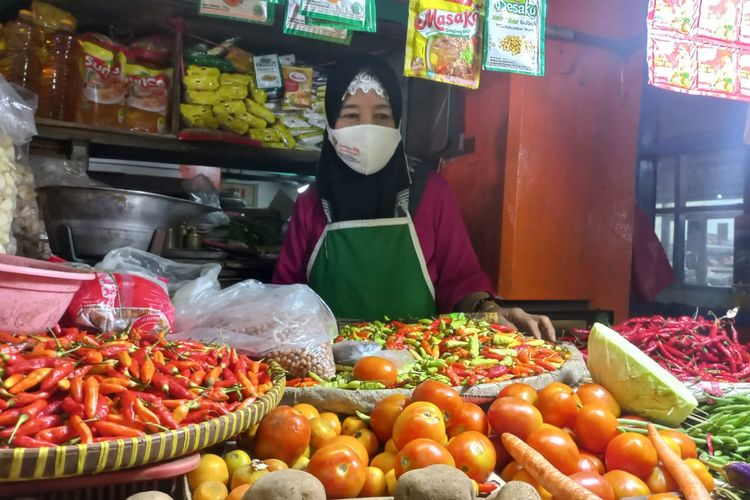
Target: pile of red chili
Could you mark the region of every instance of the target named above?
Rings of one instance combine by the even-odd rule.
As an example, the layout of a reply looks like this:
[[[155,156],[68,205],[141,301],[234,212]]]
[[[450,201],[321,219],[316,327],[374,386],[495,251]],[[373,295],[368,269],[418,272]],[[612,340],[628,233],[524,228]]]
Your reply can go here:
[[[738,340],[738,333],[731,318],[709,319],[699,316],[695,318],[686,316],[675,318],[654,316],[648,317],[632,318],[612,328],[621,335],[654,359],[663,367],[682,380],[700,380],[714,382],[750,382],[750,346],[743,345]],[[572,333],[572,337],[579,341],[585,342],[588,332],[576,329]]]
[[[117,438],[136,437],[197,423],[232,412],[251,404],[273,386],[267,365],[254,361],[226,346],[187,341],[171,341],[163,334],[143,334],[135,330],[94,336],[74,328],[57,328],[43,335],[11,335],[0,331],[0,446],[39,447],[72,444],[88,444]]]

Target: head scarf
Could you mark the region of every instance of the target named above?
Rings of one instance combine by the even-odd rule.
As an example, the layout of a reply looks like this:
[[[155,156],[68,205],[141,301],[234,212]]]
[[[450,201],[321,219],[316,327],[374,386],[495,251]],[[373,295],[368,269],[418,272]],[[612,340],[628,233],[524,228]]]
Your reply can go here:
[[[402,142],[398,147],[386,166],[379,172],[367,176],[357,173],[340,160],[326,133],[323,143],[317,174],[317,187],[324,207],[333,222],[340,221],[391,218],[396,215],[396,196],[411,186]],[[400,126],[402,111],[402,100],[400,86],[395,73],[384,59],[372,56],[353,56],[339,61],[329,72],[326,94],[325,107],[329,127],[334,128],[350,83],[363,71],[377,78],[388,95],[396,125]]]

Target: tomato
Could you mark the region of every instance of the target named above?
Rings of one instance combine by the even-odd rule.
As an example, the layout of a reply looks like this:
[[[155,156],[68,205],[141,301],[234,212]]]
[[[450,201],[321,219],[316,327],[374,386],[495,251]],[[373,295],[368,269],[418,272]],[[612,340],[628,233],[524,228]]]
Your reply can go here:
[[[602,404],[618,419],[621,415],[621,408],[619,404],[612,394],[603,386],[591,383],[582,385],[577,389],[576,394],[584,405],[591,404]]]
[[[337,435],[335,431],[328,422],[320,418],[315,418],[310,421],[311,434],[310,445],[312,450],[316,450],[321,447],[324,443]]]
[[[467,431],[453,438],[448,442],[447,449],[455,461],[455,466],[462,471],[470,478],[481,483],[485,482],[496,466],[496,461],[497,457],[494,445],[487,436],[480,432],[474,431]]]
[[[570,475],[578,471],[578,463],[580,459],[579,450],[570,436],[562,430],[558,429],[541,428],[530,434],[526,440],[529,445],[540,453],[553,465],[565,475]]]
[[[682,432],[667,430],[659,430],[659,432],[662,436],[671,438],[675,442],[677,443],[681,451],[680,455],[683,460],[690,458],[697,458],[697,448],[695,443],[691,437]]]
[[[431,380],[427,380],[418,385],[414,390],[412,394],[412,402],[421,401],[433,403],[443,412],[444,419],[448,424],[452,423],[452,419],[456,418],[460,413],[464,403],[457,391],[445,384]]]
[[[705,464],[703,464],[700,460],[692,458],[684,460],[684,461],[696,475],[700,480],[709,492],[713,491],[714,487],[714,480]]]
[[[379,449],[379,443],[377,438],[374,433],[370,430],[365,428],[358,431],[352,436],[357,440],[363,445],[367,452],[369,457],[374,457],[377,453]]]
[[[259,425],[254,439],[254,458],[262,460],[273,458],[279,459],[290,465],[303,454],[309,444],[311,436],[311,429],[310,424],[306,417],[289,406],[279,406],[269,412]]]
[[[358,417],[354,416],[350,416],[345,418],[342,424],[342,430],[341,434],[346,435],[353,435],[359,430],[368,428],[367,423],[362,420]]]
[[[512,480],[519,471],[523,470],[523,467],[515,461],[511,461],[501,472],[501,477],[504,481],[508,482]]]
[[[451,438],[463,432],[470,431],[477,431],[487,435],[489,432],[488,418],[482,408],[475,404],[467,402],[463,404],[461,409],[457,416],[453,418],[447,429],[448,437]]]
[[[631,496],[642,496],[649,495],[650,491],[648,487],[640,478],[622,470],[611,470],[602,476],[612,488],[615,496],[618,499]]]
[[[577,483],[601,498],[603,500],[615,500],[615,495],[612,487],[602,476],[597,473],[591,472],[577,472],[569,477]]]
[[[380,469],[373,467],[367,467],[366,472],[366,480],[359,494],[362,497],[383,497],[386,493],[387,487],[385,473]]]
[[[330,412],[320,413],[319,418],[324,422],[328,424],[334,431],[336,435],[340,435],[342,430],[341,422],[337,414]]]
[[[647,478],[646,483],[651,493],[664,493],[676,491],[679,491],[679,487],[671,475],[663,465],[657,465],[654,469],[651,475]]]
[[[523,400],[533,405],[536,401],[538,397],[537,391],[530,385],[523,383],[511,383],[503,388],[498,395],[497,398],[506,397],[512,397]]]
[[[559,382],[554,381],[547,385],[539,394],[541,395],[541,392],[547,391],[549,392],[562,391],[572,395],[573,389],[569,385]]]
[[[553,498],[550,492],[543,487],[538,481],[533,478],[529,472],[522,468],[512,479],[514,481],[519,481],[527,483],[533,486],[536,490],[542,500],[552,500]]]
[[[444,443],[447,438],[445,424],[442,413],[437,406],[432,403],[426,402],[418,402],[408,405],[395,421],[393,429],[393,439],[397,449],[401,450],[408,442],[418,438],[426,438],[431,439],[437,443]]]
[[[496,453],[496,462],[495,471],[499,473],[503,470],[503,468],[513,461],[512,457],[507,451],[502,443],[500,436],[492,434],[489,438],[493,445],[495,449]]]
[[[585,450],[596,454],[600,454],[604,452],[608,444],[618,433],[618,420],[613,414],[609,412],[606,406],[599,404],[588,404],[581,409],[575,418],[574,431],[579,445]]]
[[[487,413],[488,419],[493,430],[499,435],[508,432],[524,440],[533,432],[541,427],[542,423],[542,414],[531,404],[525,401],[519,399],[508,397],[504,397],[495,400],[490,407]]]
[[[546,423],[562,428],[571,423],[577,414],[579,409],[575,399],[572,394],[557,386],[553,387],[548,387],[540,392],[536,405]]]
[[[361,442],[352,436],[347,436],[339,435],[325,441],[319,450],[332,446],[346,446],[356,453],[362,463],[366,466],[369,462],[369,455],[367,450]]]
[[[387,387],[391,387],[396,383],[397,375],[397,369],[394,363],[384,358],[373,356],[369,356],[360,359],[354,366],[352,374],[356,380],[379,382],[383,384]]]
[[[452,456],[445,447],[430,439],[424,438],[419,438],[411,441],[404,446],[400,451],[397,456],[394,470],[397,478],[407,471],[428,467],[432,465],[443,464],[455,467],[455,462]]]
[[[380,401],[374,408],[370,416],[370,427],[376,435],[380,442],[386,442],[391,438],[393,430],[393,426],[396,419],[403,411],[405,407],[409,404],[409,398],[403,394],[396,394],[387,397]]]
[[[396,454],[389,452],[384,452],[375,456],[370,463],[370,466],[378,468],[385,473],[395,468]]]
[[[648,478],[651,474],[658,461],[657,452],[647,437],[634,433],[622,433],[611,440],[605,451],[605,463],[608,470],[620,470],[628,472],[644,480]]]
[[[352,449],[346,446],[332,446],[325,446],[312,455],[306,471],[322,482],[328,498],[349,498],[356,497],[362,489],[366,480],[366,466]]]
[[[606,469],[604,464],[601,459],[597,456],[585,451],[580,451],[580,456],[578,469],[582,472],[595,472],[601,475],[605,473]]]

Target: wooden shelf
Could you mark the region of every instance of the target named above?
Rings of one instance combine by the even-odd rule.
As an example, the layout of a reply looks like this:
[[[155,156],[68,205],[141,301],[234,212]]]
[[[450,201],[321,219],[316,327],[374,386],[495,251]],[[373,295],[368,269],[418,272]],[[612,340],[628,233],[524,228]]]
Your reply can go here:
[[[179,141],[175,135],[162,135],[132,132],[124,130],[93,128],[81,124],[37,119],[38,135],[35,140],[46,140],[83,143],[88,145],[90,157],[96,157],[165,163],[199,165],[244,170],[262,171],[310,176],[314,175],[319,153],[312,151],[289,150],[251,147],[225,143]]]

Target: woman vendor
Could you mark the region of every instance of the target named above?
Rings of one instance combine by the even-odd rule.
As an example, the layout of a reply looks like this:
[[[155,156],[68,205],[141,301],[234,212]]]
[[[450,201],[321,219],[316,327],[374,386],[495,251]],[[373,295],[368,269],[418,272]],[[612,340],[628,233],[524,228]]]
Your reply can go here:
[[[481,269],[447,182],[435,172],[408,166],[399,128],[402,114],[402,98],[396,74],[383,59],[370,56],[358,56],[339,61],[329,73],[325,103],[328,125],[318,167],[317,181],[298,198],[272,281],[278,284],[306,283],[322,297],[338,318],[365,320],[392,318],[421,318],[454,311],[473,312],[498,311],[504,320],[537,337],[554,338],[554,330],[548,317],[529,314],[518,308],[502,308],[495,299],[490,279]]]

